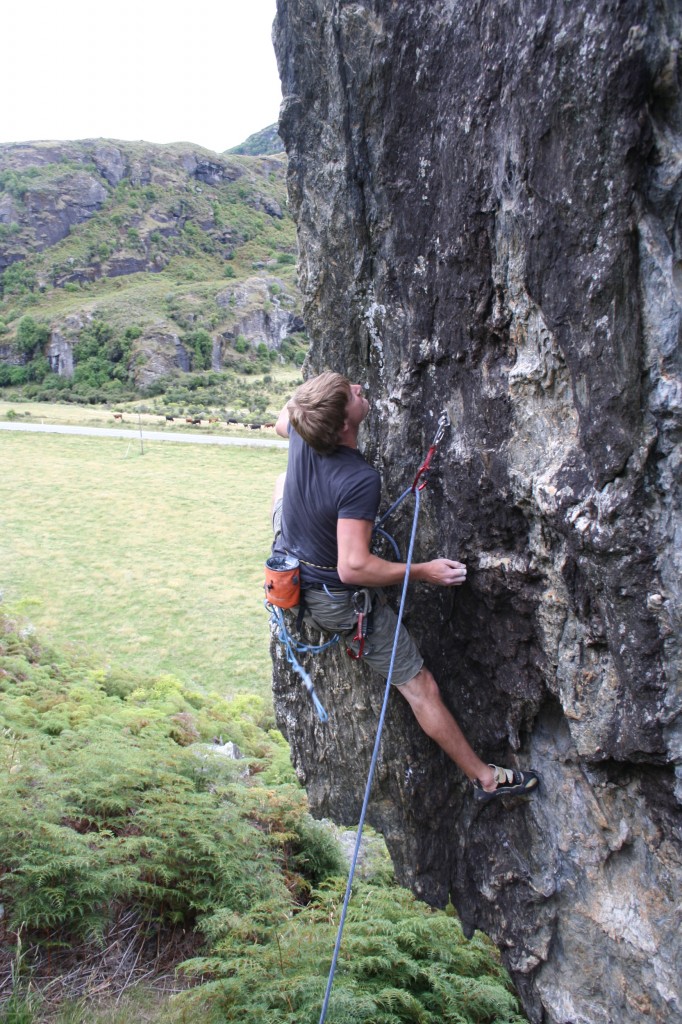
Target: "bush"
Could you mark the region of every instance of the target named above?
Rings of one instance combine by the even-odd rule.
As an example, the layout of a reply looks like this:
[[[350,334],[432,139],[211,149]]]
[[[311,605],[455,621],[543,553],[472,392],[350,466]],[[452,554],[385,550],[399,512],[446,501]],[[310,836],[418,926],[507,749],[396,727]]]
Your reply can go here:
[[[17,329],[16,340],[16,344],[19,351],[29,359],[33,358],[34,354],[48,342],[50,335],[49,328],[43,324],[39,324],[30,316],[24,316],[19,322]]]
[[[25,367],[26,373],[26,379],[28,382],[41,383],[50,373],[50,367],[47,359],[43,356],[34,357]]]
[[[128,327],[122,336],[117,335],[113,327],[104,321],[98,320],[82,329],[74,353],[75,362],[72,386],[76,393],[82,393],[82,389],[103,388],[118,390],[130,380],[129,364],[131,357],[133,340],[141,334],[141,328],[134,326]]]
[[[148,679],[106,670],[42,644],[33,632],[0,610],[0,894],[4,930],[21,931],[23,945],[61,948],[81,941],[101,943],[114,921],[132,912],[157,935],[160,947],[175,928],[203,935],[208,955],[186,963],[185,970],[211,980],[181,998],[203,1008],[190,1019],[232,1020],[248,1024],[314,1024],[319,1015],[344,887],[338,848],[324,828],[307,814],[305,796],[294,779],[284,739],[272,731],[272,712],[261,699],[245,696],[230,700],[189,689],[171,675]],[[389,1024],[458,1022],[462,1024],[522,1024],[507,976],[489,943],[481,935],[467,942],[455,917],[430,909],[396,886],[358,882],[349,908],[343,948],[330,1005],[329,1023]],[[197,747],[195,736],[206,740],[216,733],[238,744],[248,759],[234,763],[216,754],[210,742]],[[22,1010],[19,985],[11,997]]]
[[[268,904],[281,916],[287,916],[291,900],[279,866],[285,862],[294,890],[307,891],[308,882],[294,881],[309,860],[316,874],[335,861],[307,824],[299,825],[306,813],[301,790],[289,784],[278,791],[236,783],[237,766],[231,761],[178,745],[180,723],[183,743],[207,729],[219,729],[246,751],[266,752],[276,747],[258,723],[270,726],[257,699],[227,701],[190,692],[169,675],[148,682],[106,673],[42,648],[38,640],[0,614],[0,691],[2,698],[0,829],[0,900],[4,906],[4,924],[12,930],[23,926],[29,941],[75,942],[103,934],[123,905],[132,905],[149,921],[193,927],[200,915],[224,912],[247,913],[252,906]]]
[[[26,366],[17,366],[5,364],[0,364],[0,387],[17,386],[25,385],[28,378]]]
[[[2,275],[2,289],[4,294],[10,294],[21,295],[29,292],[33,292],[37,286],[37,279],[34,271],[27,267],[23,261],[19,261],[8,266]]]
[[[489,941],[479,935],[469,942],[464,939],[459,921],[443,912],[429,909],[404,890],[358,883],[349,907],[343,939],[343,955],[338,964],[327,1017],[330,1024],[404,1024],[409,1021],[421,1024],[521,1024],[525,1019],[521,1014],[506,971],[502,968]],[[343,882],[339,880],[319,888],[309,906],[287,921],[261,922],[258,928],[250,915],[229,918],[229,932],[219,918],[205,923],[215,940],[216,952],[210,960],[196,959],[186,964],[186,969],[219,978],[212,986],[205,986],[198,994],[205,1002],[210,994],[222,1019],[249,1024],[315,1024],[323,1001],[343,893]],[[197,996],[186,997],[191,1004]]]
[[[192,355],[191,362],[193,370],[207,370],[211,368],[213,345],[212,338],[206,330],[200,328],[183,337],[183,344],[191,351]]]

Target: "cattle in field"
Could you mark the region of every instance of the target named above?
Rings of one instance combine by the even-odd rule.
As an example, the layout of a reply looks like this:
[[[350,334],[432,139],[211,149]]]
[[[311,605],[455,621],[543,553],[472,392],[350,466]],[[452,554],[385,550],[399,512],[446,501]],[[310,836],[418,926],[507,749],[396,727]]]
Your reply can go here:
[[[221,422],[220,418],[218,417],[209,417],[208,421],[210,425],[211,424],[216,424]]]
[[[124,416],[120,413],[114,413],[113,416],[114,420],[122,421]]]
[[[261,425],[257,423],[250,423],[249,425],[250,429],[255,430],[259,430],[261,429]]]
[[[174,422],[175,419],[174,416],[168,415],[166,415],[165,418],[167,422]]]

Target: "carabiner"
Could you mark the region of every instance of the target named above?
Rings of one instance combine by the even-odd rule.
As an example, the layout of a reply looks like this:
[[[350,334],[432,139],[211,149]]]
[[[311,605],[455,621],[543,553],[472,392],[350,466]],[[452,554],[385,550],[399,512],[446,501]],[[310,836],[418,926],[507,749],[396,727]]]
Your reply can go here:
[[[432,447],[436,447],[440,442],[445,434],[445,430],[449,428],[451,424],[447,410],[444,410],[439,417],[437,430],[432,443]]]

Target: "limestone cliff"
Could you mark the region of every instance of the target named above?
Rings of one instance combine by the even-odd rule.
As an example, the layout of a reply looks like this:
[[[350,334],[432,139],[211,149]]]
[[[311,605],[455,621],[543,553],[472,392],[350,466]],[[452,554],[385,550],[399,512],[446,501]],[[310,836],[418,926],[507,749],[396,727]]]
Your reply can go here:
[[[461,776],[421,733],[397,695],[391,703],[369,818],[386,836],[400,879],[440,906],[451,896],[468,928],[481,927],[499,943],[532,1020],[564,1024],[682,1020],[679,901],[681,776],[679,502],[682,114],[679,59],[680,7],[671,0],[579,3],[516,0],[500,3],[278,0],[275,40],[284,94],[280,128],[289,156],[289,201],[297,219],[306,324],[314,339],[311,368],[333,367],[369,384],[373,405],[364,440],[367,457],[384,473],[386,502],[410,482],[443,408],[453,422],[424,498],[417,558],[448,553],[469,563],[469,583],[457,593],[413,587],[408,619],[449,702],[475,746],[491,761],[534,765],[543,775],[543,790],[527,803],[477,809]],[[382,695],[382,686],[338,651],[315,665],[316,686],[332,717],[324,728],[280,660],[275,665],[276,708],[315,811],[349,823],[356,821]]]

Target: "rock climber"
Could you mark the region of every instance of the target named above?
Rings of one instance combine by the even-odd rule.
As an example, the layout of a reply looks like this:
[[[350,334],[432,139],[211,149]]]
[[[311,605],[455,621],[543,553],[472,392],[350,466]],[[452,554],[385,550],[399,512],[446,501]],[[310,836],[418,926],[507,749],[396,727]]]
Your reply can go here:
[[[388,675],[398,615],[385,602],[381,588],[404,582],[406,564],[385,560],[371,552],[372,531],[380,503],[381,478],[358,451],[358,433],[371,407],[362,387],[338,373],[326,371],[304,382],[277,417],[276,432],[290,441],[287,472],[278,478],[273,502],[274,551],[292,555],[300,561],[301,585],[306,614],[319,628],[352,637],[361,611],[371,607],[372,629],[367,643],[358,635],[348,643],[385,680]],[[486,764],[473,750],[441,697],[439,687],[406,628],[401,623],[392,682],[409,704],[422,730],[439,745],[473,783],[475,799],[485,802],[504,795],[529,794],[539,785],[537,772]],[[443,557],[411,565],[409,578],[438,586],[461,586],[466,580],[466,566],[458,561]]]

